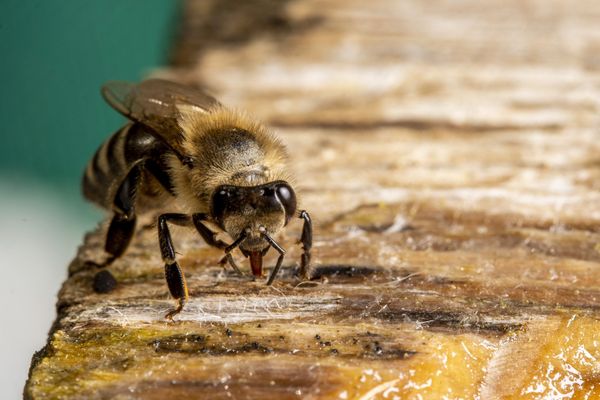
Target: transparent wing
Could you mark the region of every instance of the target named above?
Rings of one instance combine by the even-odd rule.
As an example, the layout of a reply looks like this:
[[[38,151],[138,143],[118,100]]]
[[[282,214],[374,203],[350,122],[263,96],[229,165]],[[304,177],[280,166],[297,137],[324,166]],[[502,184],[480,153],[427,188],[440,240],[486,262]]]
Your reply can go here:
[[[179,128],[177,124],[178,111],[175,105],[182,104],[198,107],[199,111],[209,112],[211,108],[219,105],[218,101],[204,91],[200,89],[161,79],[149,79],[138,84],[121,81],[110,81],[103,85],[101,92],[105,100],[116,110],[128,118],[149,128],[172,145],[176,144],[180,137]]]

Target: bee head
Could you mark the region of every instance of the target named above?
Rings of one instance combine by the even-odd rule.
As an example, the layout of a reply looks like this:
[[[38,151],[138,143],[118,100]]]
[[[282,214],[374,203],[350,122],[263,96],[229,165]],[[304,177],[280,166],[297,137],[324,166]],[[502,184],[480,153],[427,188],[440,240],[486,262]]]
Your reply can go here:
[[[240,249],[248,251],[259,251],[267,247],[269,243],[262,237],[262,232],[273,235],[288,223],[296,211],[296,196],[290,185],[284,181],[276,181],[265,184],[251,187],[224,185],[217,187],[213,193],[211,205],[211,214],[217,224],[235,240],[244,232],[248,233],[247,237],[240,245]]]

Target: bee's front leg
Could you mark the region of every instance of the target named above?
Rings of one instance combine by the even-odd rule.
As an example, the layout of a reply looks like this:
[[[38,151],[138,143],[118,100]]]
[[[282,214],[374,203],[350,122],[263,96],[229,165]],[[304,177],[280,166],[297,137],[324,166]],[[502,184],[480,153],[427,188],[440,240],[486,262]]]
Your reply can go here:
[[[227,248],[228,244],[220,240],[216,239],[216,234],[208,228],[203,224],[204,221],[208,221],[208,216],[203,213],[198,213],[192,215],[193,222],[196,229],[206,243],[210,246],[212,246],[223,250]]]
[[[303,252],[301,257],[300,272],[300,276],[304,279],[310,279],[310,272],[309,270],[311,258],[312,238],[312,221],[307,211],[304,210],[300,212],[299,218],[303,219],[304,221],[300,243],[302,244]]]
[[[198,232],[207,244],[225,251],[228,247],[228,244],[216,238],[216,234],[204,225],[203,222],[208,220],[208,216],[204,213],[192,214],[193,222]],[[220,263],[224,268],[227,261],[231,265],[234,270],[238,275],[243,276],[243,274],[233,259],[230,253],[226,251],[226,253]]]
[[[165,316],[165,318],[172,320],[174,316],[181,312],[189,296],[186,280],[183,272],[176,260],[176,255],[170,232],[167,223],[170,222],[179,225],[190,225],[191,219],[188,215],[182,214],[168,213],[170,214],[163,214],[158,217],[158,232],[160,249],[162,258],[165,263],[165,276],[170,293],[174,298],[178,300],[178,305],[175,309],[168,312]]]
[[[235,262],[231,254],[232,251],[239,246],[242,241],[246,239],[247,233],[245,230],[231,245],[226,246],[224,250],[226,255],[221,259],[220,264],[223,265],[227,262],[231,265],[238,275],[242,276],[244,275],[239,268]]]

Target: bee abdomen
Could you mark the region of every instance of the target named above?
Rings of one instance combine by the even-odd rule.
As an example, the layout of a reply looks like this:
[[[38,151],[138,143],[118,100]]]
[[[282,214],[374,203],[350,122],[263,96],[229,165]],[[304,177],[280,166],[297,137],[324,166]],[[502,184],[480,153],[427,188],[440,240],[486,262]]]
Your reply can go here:
[[[84,173],[83,182],[83,193],[86,198],[104,208],[111,209],[114,196],[119,185],[133,165],[133,162],[127,160],[125,153],[125,146],[132,124],[128,124],[108,138],[98,149],[93,157],[88,163]]]
[[[83,179],[83,193],[86,198],[106,209],[112,209],[117,212],[132,212],[136,205],[141,207],[141,211],[147,211],[159,206],[175,194],[173,181],[168,171],[169,167],[167,160],[173,150],[160,138],[150,133],[142,124],[132,123],[125,126],[110,137],[102,144],[86,167]],[[122,188],[126,192],[117,194],[122,184],[134,186],[130,189]],[[123,194],[127,197],[128,210],[123,210]]]

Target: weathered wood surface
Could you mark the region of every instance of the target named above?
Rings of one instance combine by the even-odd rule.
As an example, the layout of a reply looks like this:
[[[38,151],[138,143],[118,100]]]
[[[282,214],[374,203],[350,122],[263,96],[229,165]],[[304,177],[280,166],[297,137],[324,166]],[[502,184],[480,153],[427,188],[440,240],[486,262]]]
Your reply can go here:
[[[102,232],[89,235],[71,267],[72,274],[60,293],[57,320],[46,348],[35,357],[25,395],[31,398],[224,398],[499,399],[600,398],[600,63],[598,59],[600,3],[559,1],[423,2],[301,1],[271,6],[260,24],[235,25],[253,11],[228,12],[231,2],[188,2],[185,29],[175,59],[186,68],[165,72],[171,77],[210,86],[223,102],[248,111],[272,126],[290,148],[304,207],[310,211],[316,224],[312,282],[301,282],[292,275],[298,263],[299,221],[279,237],[289,250],[280,279],[271,287],[225,273],[217,264],[221,255],[190,232],[176,229],[174,236],[190,288],[191,302],[174,324],[162,318],[173,302],[168,296],[153,226],[140,231],[131,250],[111,268],[121,284],[111,295],[94,294],[89,285],[94,272],[83,268],[83,261],[101,256]]]

